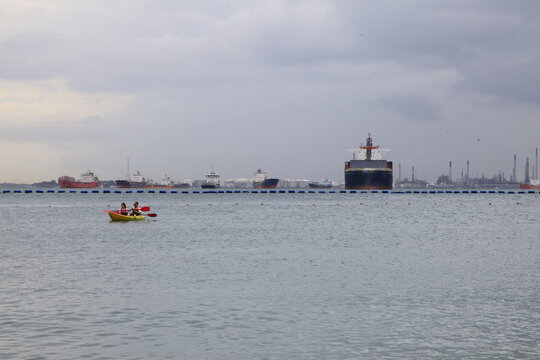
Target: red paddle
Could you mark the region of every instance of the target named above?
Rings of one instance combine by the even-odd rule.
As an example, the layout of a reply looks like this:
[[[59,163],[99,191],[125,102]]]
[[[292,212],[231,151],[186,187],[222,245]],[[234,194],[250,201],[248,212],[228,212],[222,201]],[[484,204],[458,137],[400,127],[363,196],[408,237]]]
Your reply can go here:
[[[150,207],[146,206],[144,207],[142,207],[138,210],[145,212],[150,211]],[[102,212],[119,212],[119,210],[105,210]],[[125,209],[128,211],[130,211],[130,209]]]
[[[157,217],[157,214],[155,213],[146,213],[148,214],[143,214],[144,216],[153,217]],[[119,213],[118,211],[110,210],[106,210],[102,212],[110,212]],[[129,215],[129,214],[130,213],[126,214]]]

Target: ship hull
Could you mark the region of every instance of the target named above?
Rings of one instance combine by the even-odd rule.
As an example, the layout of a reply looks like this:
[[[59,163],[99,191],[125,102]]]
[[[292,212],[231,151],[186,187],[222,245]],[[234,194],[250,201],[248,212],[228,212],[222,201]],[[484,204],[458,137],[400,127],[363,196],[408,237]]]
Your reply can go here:
[[[314,183],[310,183],[307,185],[311,188],[331,188],[332,186],[332,184],[328,184]]]
[[[118,221],[125,221],[144,220],[146,216],[142,215],[122,215],[118,213],[114,212],[109,212],[109,215],[111,219],[111,221],[117,222]]]
[[[143,188],[147,186],[147,183],[145,182],[132,182],[125,180],[116,180],[116,186],[119,188]]]
[[[95,188],[100,184],[96,181],[87,183],[88,182],[82,182],[66,180],[59,180],[59,187],[62,188]]]
[[[520,189],[540,189],[540,185],[524,184],[519,184]]]
[[[255,188],[259,188],[272,189],[276,188],[279,182],[279,179],[275,178],[271,178],[263,181],[257,182],[253,182],[253,187]]]
[[[393,173],[391,168],[377,168],[373,169],[365,168],[350,168],[345,170],[345,188],[348,189],[373,190],[385,190],[392,189],[393,183]]]
[[[201,188],[204,189],[216,189],[220,187],[220,185],[216,184],[201,184]]]

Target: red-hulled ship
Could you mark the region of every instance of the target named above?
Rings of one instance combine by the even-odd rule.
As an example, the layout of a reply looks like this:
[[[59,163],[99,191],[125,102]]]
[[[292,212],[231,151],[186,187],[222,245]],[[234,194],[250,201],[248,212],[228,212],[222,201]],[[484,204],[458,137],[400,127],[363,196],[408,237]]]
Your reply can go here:
[[[527,183],[519,184],[521,190],[522,189],[540,189],[540,179],[531,179],[529,183]]]
[[[94,175],[94,173],[88,171],[81,175],[80,180],[76,180],[74,177],[68,176],[62,176],[58,178],[58,181],[60,188],[94,188],[99,185],[99,181],[98,177]]]
[[[538,171],[536,171],[535,177],[531,179],[529,175],[529,158],[526,159],[525,172],[525,176],[523,184],[519,184],[520,189],[540,189],[540,178],[538,178]],[[538,148],[536,151],[536,170],[538,167]],[[534,172],[533,170],[533,174],[534,176]]]

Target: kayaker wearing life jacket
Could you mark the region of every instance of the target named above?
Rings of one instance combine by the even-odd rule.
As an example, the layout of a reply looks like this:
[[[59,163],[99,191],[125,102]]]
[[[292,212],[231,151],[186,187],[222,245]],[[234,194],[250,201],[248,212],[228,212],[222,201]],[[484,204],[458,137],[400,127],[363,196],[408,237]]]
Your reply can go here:
[[[119,211],[119,214],[124,215],[128,215],[128,210],[125,203],[121,203],[121,207]]]
[[[133,207],[131,210],[131,215],[135,216],[137,215],[141,215],[140,206],[139,208],[139,204],[136,200],[136,202],[134,202]]]

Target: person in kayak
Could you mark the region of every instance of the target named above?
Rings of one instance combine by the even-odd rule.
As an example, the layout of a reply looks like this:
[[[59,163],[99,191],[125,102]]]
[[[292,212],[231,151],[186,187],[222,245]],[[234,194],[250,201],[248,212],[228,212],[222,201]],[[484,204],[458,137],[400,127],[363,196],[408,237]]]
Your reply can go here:
[[[119,211],[119,214],[124,215],[128,215],[128,210],[125,203],[121,203],[121,207]]]
[[[141,215],[140,206],[139,208],[139,204],[136,200],[136,202],[134,202],[133,207],[131,210],[131,214],[129,214],[133,216],[140,215]]]

